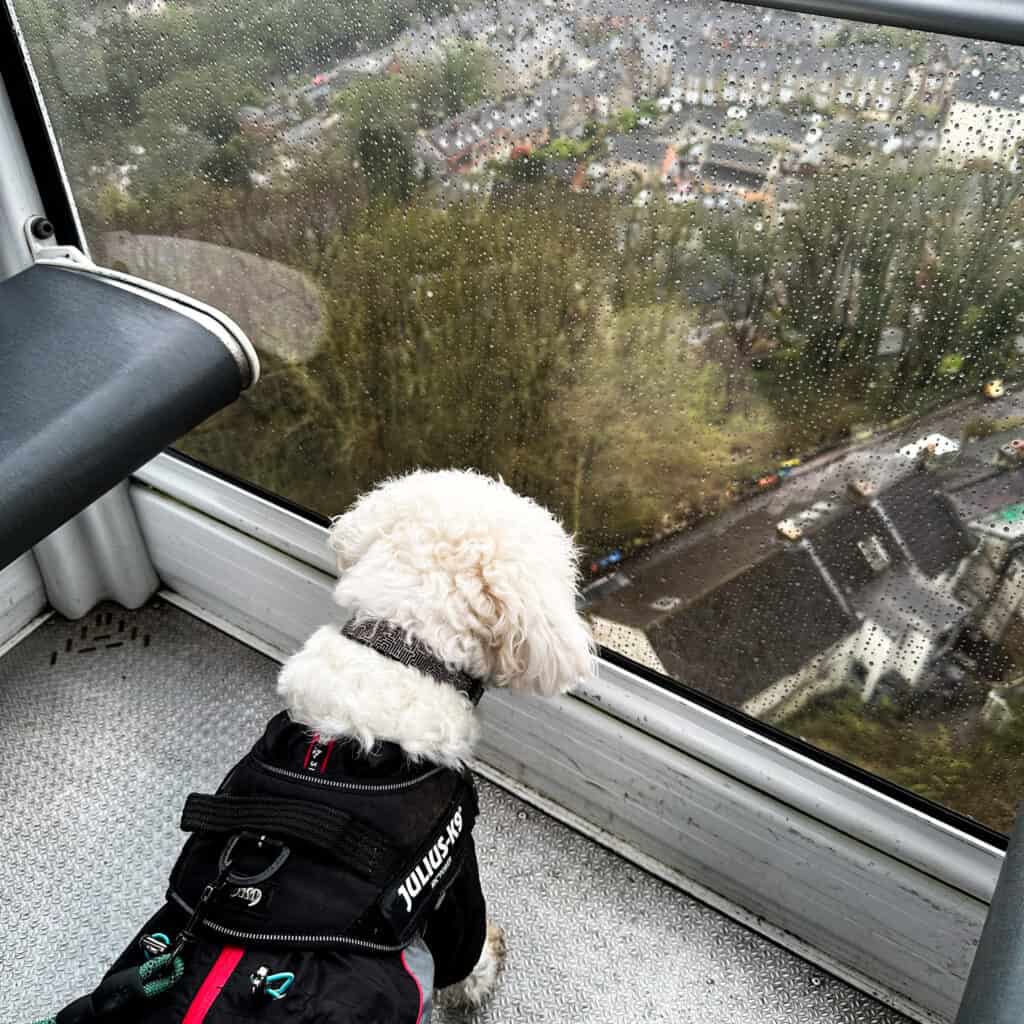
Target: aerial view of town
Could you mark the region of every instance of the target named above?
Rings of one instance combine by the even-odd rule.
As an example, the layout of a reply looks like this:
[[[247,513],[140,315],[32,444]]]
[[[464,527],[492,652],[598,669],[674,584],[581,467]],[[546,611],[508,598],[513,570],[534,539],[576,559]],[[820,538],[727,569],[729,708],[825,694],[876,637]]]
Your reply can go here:
[[[586,551],[583,596],[598,641],[637,663],[996,829],[1009,827],[1024,780],[1024,289],[1024,55],[1012,48],[712,0],[516,0],[457,4],[448,0],[220,0],[133,0],[119,7],[88,0],[17,0],[16,5],[60,141],[94,260],[192,294],[231,313],[254,340],[266,365],[260,387],[182,441],[182,451],[324,514],[339,512],[368,484],[415,466],[477,466],[557,509]]]

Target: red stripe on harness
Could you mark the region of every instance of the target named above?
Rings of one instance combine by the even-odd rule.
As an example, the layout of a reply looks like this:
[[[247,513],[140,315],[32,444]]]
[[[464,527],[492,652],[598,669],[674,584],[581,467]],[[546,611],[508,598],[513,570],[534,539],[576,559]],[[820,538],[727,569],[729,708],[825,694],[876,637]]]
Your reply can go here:
[[[319,734],[315,733],[307,749],[303,766],[306,770],[309,766],[309,765],[313,750],[319,743]]]
[[[242,947],[225,946],[222,950],[202,984],[187,1011],[181,1024],[202,1024],[208,1012],[220,994],[245,952]]]
[[[332,751],[336,742],[333,739],[328,742],[325,755],[322,763],[320,767],[320,774],[324,774]]]

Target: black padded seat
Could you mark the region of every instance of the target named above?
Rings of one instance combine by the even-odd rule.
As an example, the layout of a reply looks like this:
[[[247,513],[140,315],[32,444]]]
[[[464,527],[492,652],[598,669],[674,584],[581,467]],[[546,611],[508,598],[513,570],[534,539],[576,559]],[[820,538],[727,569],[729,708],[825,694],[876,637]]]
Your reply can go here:
[[[0,284],[0,570],[199,423],[236,399],[258,370],[214,319],[161,296],[145,294],[93,273],[40,263]]]

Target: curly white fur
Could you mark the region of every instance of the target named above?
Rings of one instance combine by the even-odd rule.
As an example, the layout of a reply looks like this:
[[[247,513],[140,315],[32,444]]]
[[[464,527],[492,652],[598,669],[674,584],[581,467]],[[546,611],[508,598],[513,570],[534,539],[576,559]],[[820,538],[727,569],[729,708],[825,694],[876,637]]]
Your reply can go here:
[[[469,757],[477,732],[472,705],[463,694],[410,667],[391,661],[364,645],[344,637],[336,627],[322,627],[313,634],[301,650],[286,663],[280,675],[278,690],[285,698],[291,717],[326,737],[352,737],[368,750],[379,738],[398,742],[413,760],[427,759],[455,768]]]
[[[471,1010],[479,1008],[492,997],[505,965],[507,954],[507,944],[504,929],[488,921],[485,942],[479,958],[472,972],[464,979],[439,991],[438,1006],[459,1010]]]
[[[565,691],[593,670],[593,645],[587,626],[577,612],[578,554],[571,538],[549,512],[496,480],[471,471],[418,472],[384,482],[335,521],[328,537],[342,572],[334,594],[339,604],[359,619],[384,619],[424,643],[447,664],[483,680],[488,685],[548,696]],[[284,667],[278,685],[293,718],[328,737],[353,737],[368,748],[379,739],[399,742],[410,756],[452,765],[467,758],[476,735],[469,699],[416,670],[394,662],[324,626]]]

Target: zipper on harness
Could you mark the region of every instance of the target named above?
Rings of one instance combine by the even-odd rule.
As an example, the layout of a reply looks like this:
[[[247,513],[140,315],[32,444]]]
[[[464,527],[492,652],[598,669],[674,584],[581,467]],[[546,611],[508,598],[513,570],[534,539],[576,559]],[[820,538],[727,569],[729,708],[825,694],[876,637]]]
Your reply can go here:
[[[417,785],[444,770],[441,766],[435,766],[415,778],[393,783],[359,783],[327,778],[317,775],[312,775],[278,767],[252,755],[252,761],[259,769],[275,775],[306,783],[355,792],[390,792],[403,790]]]
[[[366,950],[371,952],[386,953],[398,952],[406,947],[400,944],[388,945],[341,935],[302,935],[247,932],[225,926],[205,918],[202,922],[202,927],[225,937],[240,941],[258,943],[286,943],[298,946],[307,945],[333,945]],[[194,909],[177,893],[173,891],[168,894],[186,913],[192,913]]]

